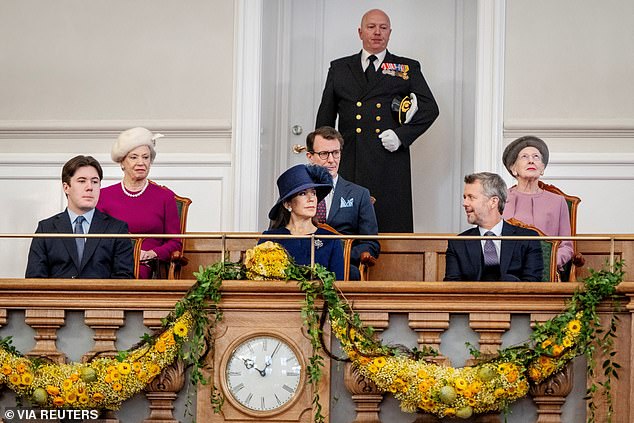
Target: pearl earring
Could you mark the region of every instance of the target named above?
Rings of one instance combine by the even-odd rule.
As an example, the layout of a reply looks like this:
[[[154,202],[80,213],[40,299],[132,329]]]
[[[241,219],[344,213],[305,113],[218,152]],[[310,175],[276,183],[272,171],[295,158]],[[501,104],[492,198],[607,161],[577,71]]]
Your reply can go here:
[[[291,209],[293,208],[289,207],[286,209],[290,212],[293,210]]]

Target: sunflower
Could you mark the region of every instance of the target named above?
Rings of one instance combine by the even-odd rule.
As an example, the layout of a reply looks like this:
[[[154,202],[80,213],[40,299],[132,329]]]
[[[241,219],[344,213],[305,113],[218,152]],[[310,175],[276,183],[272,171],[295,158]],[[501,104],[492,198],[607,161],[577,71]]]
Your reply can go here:
[[[575,319],[575,320],[570,321],[567,325],[567,329],[571,332],[573,333],[577,333],[580,332],[581,328],[581,323],[580,321]]]
[[[187,336],[189,330],[186,324],[181,321],[179,321],[174,325],[173,330],[175,335],[178,336],[182,338]]]

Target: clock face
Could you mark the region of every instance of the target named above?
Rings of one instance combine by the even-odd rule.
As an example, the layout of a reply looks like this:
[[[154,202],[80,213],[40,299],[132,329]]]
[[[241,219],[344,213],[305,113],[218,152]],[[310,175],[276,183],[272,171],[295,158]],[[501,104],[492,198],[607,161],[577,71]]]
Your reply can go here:
[[[300,361],[292,348],[285,342],[277,337],[269,336],[257,336],[248,339],[237,346],[231,353],[227,362],[225,378],[229,393],[238,403],[249,410],[256,411],[269,411],[278,409],[293,399],[299,389],[302,369]]]

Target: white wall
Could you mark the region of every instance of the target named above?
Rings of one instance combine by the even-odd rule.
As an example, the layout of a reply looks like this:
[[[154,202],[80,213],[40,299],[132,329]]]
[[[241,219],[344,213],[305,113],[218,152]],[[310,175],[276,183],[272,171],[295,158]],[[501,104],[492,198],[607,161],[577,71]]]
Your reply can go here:
[[[524,134],[533,134],[543,138],[549,145],[551,160],[545,172],[545,180],[582,199],[579,210],[578,231],[582,233],[634,233],[634,222],[631,217],[634,206],[634,100],[634,49],[630,43],[634,38],[634,2],[627,0],[610,0],[599,2],[588,0],[513,0],[507,2],[504,135],[506,143]]]

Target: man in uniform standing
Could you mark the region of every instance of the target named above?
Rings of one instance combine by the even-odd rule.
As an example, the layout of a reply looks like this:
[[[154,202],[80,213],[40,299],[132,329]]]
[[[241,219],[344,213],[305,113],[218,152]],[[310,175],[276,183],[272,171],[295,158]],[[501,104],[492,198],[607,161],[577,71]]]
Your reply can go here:
[[[331,63],[316,120],[316,127],[334,126],[338,115],[338,128],[345,140],[339,173],[347,180],[368,188],[372,196],[376,198],[375,209],[380,232],[413,232],[411,173],[409,146],[430,127],[439,114],[437,105],[420,69],[420,62],[391,54],[387,49],[391,28],[389,17],[382,10],[374,9],[364,13],[358,32],[363,45],[362,51],[354,55],[338,59]]]

